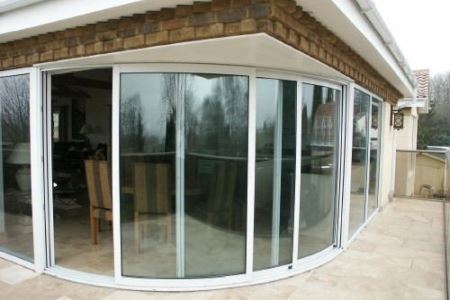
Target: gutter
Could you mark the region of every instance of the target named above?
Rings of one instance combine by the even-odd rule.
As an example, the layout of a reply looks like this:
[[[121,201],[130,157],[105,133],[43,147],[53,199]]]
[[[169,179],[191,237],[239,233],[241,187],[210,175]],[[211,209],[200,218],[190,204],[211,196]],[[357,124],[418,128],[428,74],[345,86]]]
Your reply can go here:
[[[27,6],[40,2],[44,1],[46,0],[4,0],[2,1],[0,0],[0,14],[10,11]]]
[[[376,8],[372,0],[353,0],[359,7],[361,11],[366,17],[381,38],[384,44],[391,53],[411,85],[415,88],[417,86],[415,78],[411,69],[397,44],[395,40],[381,16],[379,12]]]

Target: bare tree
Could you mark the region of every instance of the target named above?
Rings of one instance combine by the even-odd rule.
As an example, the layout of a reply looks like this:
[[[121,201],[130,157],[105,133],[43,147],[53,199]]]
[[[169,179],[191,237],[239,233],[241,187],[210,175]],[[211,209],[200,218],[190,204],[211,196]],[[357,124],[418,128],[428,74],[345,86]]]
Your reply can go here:
[[[2,138],[3,142],[9,142],[13,143],[24,142],[29,142],[29,96],[30,98],[29,89],[29,80],[28,76],[13,76],[0,79],[0,100],[1,112]]]

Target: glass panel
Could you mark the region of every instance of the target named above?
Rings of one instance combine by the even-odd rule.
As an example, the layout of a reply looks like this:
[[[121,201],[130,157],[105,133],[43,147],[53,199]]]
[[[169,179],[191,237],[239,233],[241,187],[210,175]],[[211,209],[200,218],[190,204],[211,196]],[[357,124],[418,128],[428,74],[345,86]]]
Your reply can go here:
[[[370,96],[364,93],[359,90],[355,89],[354,94],[353,121],[353,134],[352,157],[351,182],[350,210],[349,233],[350,238],[364,222],[365,218],[366,193],[367,189],[367,162],[368,130],[368,126],[370,110]]]
[[[137,276],[157,278],[176,278],[175,213],[175,113],[176,95],[184,84],[177,74],[121,74],[120,104],[120,168],[121,202],[122,271],[124,276]]]
[[[378,181],[378,177],[377,175],[379,166],[380,144],[380,136],[379,123],[381,120],[381,115],[380,104],[379,100],[372,98],[372,102],[370,136],[370,155],[369,178],[368,208],[368,217],[374,212],[378,205],[377,195]]]
[[[248,127],[248,77],[204,74],[186,75],[184,99],[185,121],[184,202],[185,210],[184,221],[185,243],[185,274],[186,278],[236,274],[245,273],[246,235]]]
[[[114,262],[112,224],[111,167],[111,114],[112,92],[112,68],[106,68],[54,74],[51,79],[51,108],[50,115],[52,119],[51,133],[52,145],[52,177],[54,253],[55,263],[59,266],[76,270],[110,276],[114,275]]]
[[[293,227],[293,219],[295,168],[296,120],[296,82],[270,79],[257,79],[256,120],[256,149],[255,200],[254,269],[258,270],[285,264],[292,263]]]
[[[19,257],[28,261],[33,261],[33,241],[30,164],[29,105],[29,75],[19,75],[0,78],[0,127],[0,138],[2,145],[0,155],[0,250]]]
[[[299,246],[299,257],[301,258],[325,249],[333,244],[336,178],[336,159],[338,136],[338,101],[341,97],[340,91],[325,87],[308,84],[304,84],[302,90],[303,95],[302,120],[302,155],[300,213]]]

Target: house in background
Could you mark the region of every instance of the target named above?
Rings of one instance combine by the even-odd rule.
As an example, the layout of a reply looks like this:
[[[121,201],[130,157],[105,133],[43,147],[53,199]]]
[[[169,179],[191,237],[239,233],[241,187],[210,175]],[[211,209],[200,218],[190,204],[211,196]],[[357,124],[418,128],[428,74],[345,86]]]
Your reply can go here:
[[[420,114],[427,114],[430,110],[430,92],[429,88],[430,84],[430,72],[427,68],[423,70],[415,70],[414,73],[417,85],[415,98],[403,99],[398,102],[397,109],[400,109],[404,115],[404,130],[399,130],[397,133],[397,149],[405,149],[415,150],[417,147],[418,121]]]
[[[432,154],[419,154],[411,152],[398,152],[396,162],[396,174],[395,195],[402,196],[432,197],[437,194],[443,194],[444,173],[446,168],[445,161],[442,157],[436,156]],[[429,113],[430,109],[430,73],[427,69],[414,71],[417,85],[415,98],[400,100],[396,108],[402,112],[403,116],[403,129],[396,132],[396,150],[411,150],[413,151],[417,149],[418,122],[420,115]]]
[[[312,0],[222,0],[200,1],[178,0],[153,1],[123,0],[98,1],[76,0],[5,0],[0,3],[0,139],[0,256],[35,270],[82,283],[148,290],[189,290],[234,287],[284,278],[325,264],[340,254],[383,206],[387,205],[394,188],[396,133],[391,123],[391,111],[405,99],[416,100],[416,80],[371,0],[318,1]]]

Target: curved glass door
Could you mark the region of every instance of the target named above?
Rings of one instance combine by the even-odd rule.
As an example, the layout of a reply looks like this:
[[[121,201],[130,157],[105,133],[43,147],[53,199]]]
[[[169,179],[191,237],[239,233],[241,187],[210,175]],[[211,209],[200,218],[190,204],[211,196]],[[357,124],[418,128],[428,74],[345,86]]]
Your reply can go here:
[[[157,278],[192,278],[244,274],[246,265],[247,194],[248,128],[248,98],[249,80],[247,76],[176,73],[121,73],[120,78],[120,215],[122,275],[130,277]]]
[[[380,127],[382,118],[381,101],[362,91],[355,89],[354,93],[353,114],[353,136],[352,159],[351,182],[350,212],[349,221],[349,237],[352,237],[355,233],[376,210],[378,206],[378,187],[379,183],[378,172],[379,169],[381,133]]]
[[[368,135],[368,130],[370,114],[370,96],[362,91],[355,89],[354,93],[353,114],[353,136],[352,157],[351,180],[350,212],[349,223],[349,236],[351,237],[365,221],[366,213],[367,178],[366,177],[367,171]]]
[[[299,250],[298,257],[301,258],[321,251],[333,245],[335,224],[336,192],[336,172],[338,145],[339,111],[339,102],[341,98],[341,91],[333,88],[309,84],[303,84],[302,91],[303,95],[302,118],[302,151],[301,174],[300,220],[299,233]]]
[[[177,274],[176,269],[175,198],[175,134],[175,125],[177,90],[181,84],[179,76],[172,74],[129,73],[121,75],[120,106],[120,159],[121,215],[122,273],[126,276],[157,278],[175,278]]]
[[[381,115],[381,101],[376,99],[372,97],[371,110],[370,142],[369,174],[368,195],[368,216],[372,215],[378,206],[378,177],[381,143],[380,135],[381,133],[380,129]]]
[[[296,128],[297,82],[293,81],[258,78],[256,88],[256,152],[255,175],[255,197],[254,256],[254,271],[291,263],[292,259],[295,178]]]
[[[184,185],[182,201],[184,206],[183,217],[184,221],[181,225],[184,236],[184,278],[190,278],[240,274],[245,273],[247,196],[248,118],[248,77],[210,74],[187,74],[183,101],[184,115],[183,129],[185,138],[184,145],[184,177],[181,183]]]
[[[30,80],[28,74],[0,77],[0,138],[1,142],[0,155],[0,250],[28,261],[33,262],[33,239],[32,216],[30,160],[30,117],[29,113],[30,89]]]

